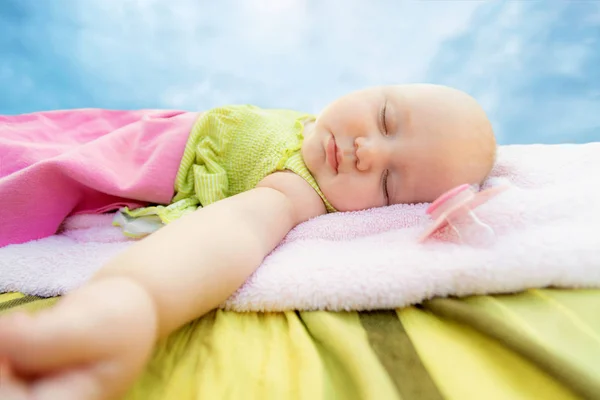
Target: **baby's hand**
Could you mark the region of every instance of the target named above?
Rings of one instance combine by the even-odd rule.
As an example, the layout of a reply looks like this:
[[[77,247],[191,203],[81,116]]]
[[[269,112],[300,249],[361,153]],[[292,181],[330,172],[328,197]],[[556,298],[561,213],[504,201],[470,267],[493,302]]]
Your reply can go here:
[[[123,395],[141,371],[149,357],[156,337],[156,315],[151,301],[140,287],[124,279],[109,279],[92,283],[65,297],[55,308],[33,315],[18,313],[0,318],[0,398],[9,400],[101,400],[116,399]]]
[[[27,399],[27,391],[25,382],[14,375],[14,374],[8,360],[0,360],[0,399],[13,400],[23,400]]]

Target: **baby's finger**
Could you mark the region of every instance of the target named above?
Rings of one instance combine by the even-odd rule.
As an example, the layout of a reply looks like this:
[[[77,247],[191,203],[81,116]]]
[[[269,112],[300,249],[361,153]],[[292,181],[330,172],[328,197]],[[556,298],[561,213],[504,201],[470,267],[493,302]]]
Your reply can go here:
[[[66,310],[59,306],[33,315],[19,313],[0,318],[0,357],[4,357],[9,359],[14,370],[19,374],[32,375],[44,374],[59,369],[89,362],[106,356],[110,349],[105,346],[101,334],[110,335],[111,331],[110,326],[101,327],[97,319],[93,318],[81,319],[79,313]]]
[[[13,400],[28,400],[28,389],[26,383],[15,376],[9,363],[5,358],[0,361],[0,399]]]
[[[113,376],[117,369],[110,363],[102,363],[61,372],[43,377],[34,384],[32,388],[32,392],[34,400],[53,400],[57,399],[66,400],[100,400],[113,399],[118,394],[118,389],[115,385],[119,380]]]
[[[36,400],[52,400],[56,399],[67,400],[103,400],[98,383],[90,374],[85,371],[73,371],[61,373],[43,378],[35,384],[32,390],[33,396]]]
[[[155,316],[149,299],[143,290],[125,280],[123,282],[106,279],[79,291],[72,292],[51,308],[32,315],[19,315],[0,318],[0,357],[6,357],[11,361],[11,365],[17,373],[27,376],[36,376],[108,359],[123,358],[131,368],[139,368],[149,353],[155,334]],[[105,293],[112,293],[115,287],[119,289],[120,296],[109,296]]]

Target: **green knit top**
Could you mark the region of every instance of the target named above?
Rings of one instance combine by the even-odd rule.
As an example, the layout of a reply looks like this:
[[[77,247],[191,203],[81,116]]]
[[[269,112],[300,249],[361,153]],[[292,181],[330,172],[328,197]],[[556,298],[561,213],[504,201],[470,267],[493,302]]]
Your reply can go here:
[[[239,105],[216,108],[204,113],[194,125],[187,143],[175,184],[176,193],[173,202],[186,198],[196,197],[201,205],[205,206],[214,202],[254,188],[263,178],[276,171],[287,170],[294,172],[306,180],[321,197],[329,211],[335,211],[326,199],[302,159],[301,150],[303,139],[303,121],[315,117],[289,110],[263,109],[248,105]]]
[[[170,205],[144,208],[125,211],[128,216],[133,218],[151,215],[158,216],[163,223],[167,223],[201,206],[206,206],[217,201],[254,188],[263,178],[276,171],[289,170],[297,174],[313,187],[322,199],[328,212],[336,211],[325,197],[302,159],[301,148],[303,140],[304,122],[316,118],[311,115],[289,110],[273,109],[264,109],[249,105],[233,105],[212,109],[202,114],[194,124],[188,139],[174,185],[175,193]]]

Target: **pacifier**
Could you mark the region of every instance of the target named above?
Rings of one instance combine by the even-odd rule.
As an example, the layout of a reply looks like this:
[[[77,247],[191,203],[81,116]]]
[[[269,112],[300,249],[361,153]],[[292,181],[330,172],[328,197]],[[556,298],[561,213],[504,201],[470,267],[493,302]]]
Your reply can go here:
[[[423,242],[430,238],[438,231],[447,226],[457,235],[459,242],[464,244],[481,247],[492,245],[496,239],[496,235],[492,227],[480,220],[475,211],[475,209],[508,188],[508,186],[497,186],[478,192],[468,184],[463,184],[446,192],[439,197],[427,208],[426,212],[434,221],[422,234],[417,241]]]

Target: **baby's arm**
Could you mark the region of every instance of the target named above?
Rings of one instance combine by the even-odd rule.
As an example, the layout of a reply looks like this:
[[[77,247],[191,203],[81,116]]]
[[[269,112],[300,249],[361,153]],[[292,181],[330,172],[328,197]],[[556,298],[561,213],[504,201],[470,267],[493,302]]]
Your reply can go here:
[[[115,258],[96,275],[95,281],[112,277],[128,277],[144,288],[153,300],[158,318],[159,336],[165,336],[183,324],[202,315],[216,307],[235,291],[294,226],[307,219],[324,211],[323,204],[312,188],[299,177],[290,173],[281,173],[267,178],[254,190],[217,202],[163,228]]]
[[[259,265],[265,257],[295,225],[326,211],[315,191],[299,177],[290,173],[277,173],[266,178],[256,189],[215,203],[168,225],[131,247],[104,266],[89,283],[65,297],[54,309],[33,317],[17,316],[0,320],[0,359],[6,358],[19,377],[36,375],[36,379],[24,382],[27,389],[42,392],[56,390],[50,397],[65,399],[109,398],[124,391],[143,367],[157,338],[166,336],[179,327],[216,307],[232,294]],[[93,393],[102,394],[96,398]]]

